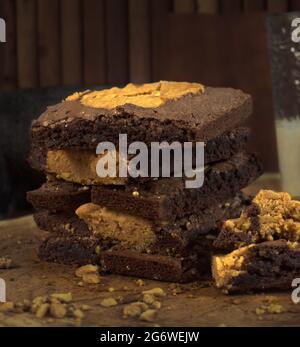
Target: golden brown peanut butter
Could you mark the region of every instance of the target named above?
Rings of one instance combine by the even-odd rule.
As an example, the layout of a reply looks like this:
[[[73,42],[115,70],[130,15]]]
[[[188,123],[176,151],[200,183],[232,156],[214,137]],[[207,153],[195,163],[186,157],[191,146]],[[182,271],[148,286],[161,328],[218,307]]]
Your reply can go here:
[[[143,218],[138,217],[116,212],[92,203],[88,203],[79,207],[76,212],[79,218],[83,219],[95,236],[105,239],[109,239],[119,241],[123,244],[139,251],[143,251],[156,240],[156,237],[151,223]]]
[[[98,91],[86,91],[82,93],[75,93],[67,98],[66,101],[72,101],[79,100],[84,105],[88,107],[110,109],[127,104],[131,104],[142,107],[147,108],[159,107],[169,100],[175,100],[185,95],[189,94],[204,93],[204,86],[198,83],[178,82],[174,82],[160,81],[160,82],[137,85],[131,83],[123,88],[112,87],[114,88]]]
[[[226,288],[228,284],[232,281],[232,278],[239,276],[243,272],[242,267],[244,260],[244,255],[247,251],[255,245],[251,245],[249,246],[243,247],[230,253],[226,255],[214,256],[212,260],[212,271],[213,277],[218,288]]]
[[[245,232],[250,232],[253,236],[253,241],[255,242],[270,241],[282,238],[291,241],[300,241],[300,201],[292,200],[291,196],[287,193],[281,192],[280,193],[269,190],[261,190],[252,201],[258,208],[257,220],[259,230],[252,230],[252,226],[251,219],[254,217],[248,215],[247,210],[241,214],[240,218],[225,221],[222,228],[235,233]]]
[[[49,152],[48,150],[46,168],[47,172],[55,175],[59,179],[63,179],[63,180],[84,185],[110,184],[121,185],[126,183],[126,178],[118,177],[98,177],[96,170],[96,165],[101,156],[91,151],[55,150]]]

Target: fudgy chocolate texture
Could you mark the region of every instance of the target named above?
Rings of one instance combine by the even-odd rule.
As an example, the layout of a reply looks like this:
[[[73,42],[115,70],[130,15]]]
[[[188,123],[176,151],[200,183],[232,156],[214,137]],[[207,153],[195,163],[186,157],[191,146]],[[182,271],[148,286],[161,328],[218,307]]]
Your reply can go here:
[[[39,228],[64,237],[76,235],[81,236],[92,236],[98,238],[101,243],[106,241],[111,243],[120,245],[124,248],[130,248],[136,251],[145,252],[149,254],[154,253],[162,255],[181,256],[187,245],[201,235],[205,235],[212,232],[218,225],[224,219],[237,217],[243,208],[249,204],[249,198],[242,193],[222,204],[219,204],[200,211],[196,214],[190,215],[175,221],[175,223],[171,223],[159,226],[154,224],[152,225],[146,220],[147,226],[154,237],[151,243],[145,243],[141,232],[141,240],[132,236],[133,232],[128,223],[127,228],[120,226],[122,233],[121,238],[117,236],[119,234],[114,230],[112,230],[112,221],[108,226],[105,221],[96,231],[89,228],[85,222],[74,214],[68,213],[51,213],[47,211],[38,212],[34,214],[34,218]]]
[[[92,235],[85,222],[77,217],[73,212],[62,212],[52,213],[49,211],[41,211],[34,213],[33,217],[39,229],[50,232],[60,234],[63,236],[70,236],[74,235],[83,236],[92,236]]]
[[[120,187],[98,186],[92,188],[92,202],[101,206],[122,211],[156,221],[173,221],[188,214],[197,213],[199,210],[226,200],[235,196],[236,193],[256,179],[262,172],[262,167],[255,155],[242,153],[238,153],[227,161],[217,163],[209,167],[205,172],[205,176],[204,185],[198,189],[186,189],[184,180],[180,178],[161,179],[157,181],[146,183],[139,187],[129,185],[124,188]]]
[[[97,247],[100,241],[97,238],[81,236],[64,237],[60,236],[52,235],[43,241],[40,245],[38,254],[41,259],[50,262],[62,263],[67,264],[73,264],[84,265],[92,263],[92,264],[96,264],[100,263],[100,256],[97,251]]]
[[[150,108],[127,104],[110,109],[89,107],[82,104],[80,99],[66,101],[51,107],[32,124],[32,143],[34,147],[53,149],[75,148],[80,149],[95,149],[99,142],[108,141],[118,144],[120,133],[127,134],[128,142],[141,141],[146,143],[166,141],[170,142],[205,141],[215,138],[241,125],[252,112],[252,100],[250,96],[239,90],[228,88],[214,88],[206,87],[203,93],[190,93],[181,97],[169,100],[157,107]]]
[[[72,212],[78,207],[83,204],[91,201],[91,193],[90,188],[86,186],[82,186],[75,184],[62,181],[49,181],[41,186],[39,189],[33,191],[27,192],[27,199],[33,206],[37,210],[62,211]]]
[[[199,279],[210,273],[211,245],[212,241],[203,237],[200,238],[187,247],[181,257],[175,257],[152,254],[140,253],[117,246],[113,247],[108,250],[109,244],[100,244],[98,238],[77,236],[65,237],[53,235],[42,242],[39,249],[39,256],[42,260],[59,263],[84,265],[89,263],[96,264],[101,264],[102,271],[110,273],[173,282],[186,282]]]
[[[238,152],[243,151],[246,147],[250,133],[249,129],[244,127],[240,127],[223,134],[218,137],[208,141],[205,144],[205,164],[222,160],[226,160]],[[55,174],[47,165],[47,157],[49,152],[47,149],[38,147],[32,147],[31,151],[28,158],[29,164],[35,169],[41,171],[45,171],[46,173]],[[83,154],[81,162],[77,165],[82,165],[84,162],[82,162],[87,155],[87,151],[78,150],[78,156],[82,151]],[[131,181],[137,181],[130,178],[123,178],[124,184]],[[101,184],[110,184],[111,179],[106,182],[103,178]],[[93,154],[96,157],[95,151],[90,150],[91,158]],[[72,162],[73,166],[75,167],[74,158],[69,158]],[[86,161],[86,166],[90,168],[90,163]],[[138,178],[141,180],[146,181],[146,178]],[[69,174],[70,178],[73,175],[78,173]],[[93,176],[90,181],[95,181]],[[96,169],[95,171],[92,176],[96,175]],[[70,150],[70,154],[75,152]]]
[[[300,276],[300,247],[298,243],[292,243],[285,240],[278,240],[274,241],[268,241],[261,243],[243,247],[226,255],[220,256],[215,256],[213,259],[212,272],[217,286],[227,293],[276,289],[285,290],[290,289],[292,280]]]
[[[169,282],[185,282],[194,281],[202,278],[209,273],[210,267],[210,252],[209,248],[203,249],[199,253],[195,252],[188,255],[186,257],[178,258],[166,256],[143,254],[127,250],[110,250],[104,252],[101,258],[103,268],[106,272],[121,275],[138,277]]]
[[[269,190],[261,190],[254,198],[251,205],[244,210],[239,218],[225,221],[222,226],[220,233],[214,244],[215,247],[226,251],[231,251],[240,247],[253,243],[283,239],[294,242],[300,240],[300,202],[292,199],[288,193],[280,193]]]

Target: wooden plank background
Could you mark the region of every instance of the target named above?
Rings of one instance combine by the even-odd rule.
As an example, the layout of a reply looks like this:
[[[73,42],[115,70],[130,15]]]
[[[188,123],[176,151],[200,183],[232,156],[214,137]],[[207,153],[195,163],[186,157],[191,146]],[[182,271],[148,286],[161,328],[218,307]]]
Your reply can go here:
[[[277,166],[271,95],[268,60],[263,22],[267,14],[296,10],[300,10],[300,0],[0,0],[0,17],[5,19],[7,24],[7,43],[0,45],[0,91],[56,86],[79,86],[122,84],[131,81],[137,83],[166,79],[192,80],[217,85],[223,84],[242,88],[255,96],[255,113],[250,125],[256,134],[256,142],[252,147],[260,152],[267,170],[276,170]],[[242,19],[249,15],[254,15],[253,23],[259,23],[260,33],[253,25],[248,32],[251,21]],[[252,71],[259,73],[259,81],[252,80]],[[229,23],[234,15],[239,28]],[[240,32],[247,34],[246,42]],[[250,65],[245,64],[245,56]],[[219,18],[221,24],[216,24]]]

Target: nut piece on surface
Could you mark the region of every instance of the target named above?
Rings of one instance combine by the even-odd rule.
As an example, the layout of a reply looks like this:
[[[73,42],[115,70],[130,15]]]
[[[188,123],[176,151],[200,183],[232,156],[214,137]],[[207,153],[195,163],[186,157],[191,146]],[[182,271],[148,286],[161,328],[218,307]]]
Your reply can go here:
[[[139,317],[142,313],[142,309],[140,305],[136,305],[135,303],[127,305],[126,305],[123,310],[123,315],[125,318],[128,317]]]
[[[98,266],[90,264],[89,264],[76,269],[75,274],[78,277],[82,278],[83,282],[90,284],[96,284],[100,283],[100,278]]]
[[[153,309],[148,309],[150,310],[147,310],[140,315],[140,320],[150,322],[154,321],[157,315],[157,311]]]
[[[51,299],[57,299],[62,302],[68,303],[72,301],[72,293],[70,292],[68,293],[55,293],[51,295]]]
[[[147,293],[143,295],[143,302],[147,304],[153,304],[155,302],[155,298],[153,294],[147,294]]]
[[[141,292],[144,294],[151,294],[157,297],[162,297],[166,296],[166,295],[165,291],[161,288],[155,288],[145,291]]]
[[[75,274],[78,277],[83,277],[84,274],[91,273],[98,273],[98,266],[90,264],[79,267],[79,268],[76,269]]]
[[[78,309],[76,309],[73,311],[73,315],[75,318],[82,319],[84,316],[84,312],[83,314],[82,310]]]
[[[161,302],[157,301],[156,301],[152,303],[151,306],[153,309],[159,310],[161,308],[162,304]]]
[[[100,283],[100,279],[101,279],[99,274],[97,273],[87,273],[82,276],[83,283],[84,282],[88,284],[98,284]]]
[[[100,304],[102,305],[100,306],[107,307],[115,306],[119,303],[115,300],[117,299],[111,298],[105,298],[107,299],[103,299]]]
[[[49,309],[49,306],[51,306],[47,303],[43,303],[45,304],[41,304],[38,308],[35,314],[37,318],[39,318],[40,319],[45,317]]]
[[[62,303],[56,302],[52,302],[50,308],[50,313],[52,317],[57,318],[61,318],[65,317],[66,313],[66,307]]]

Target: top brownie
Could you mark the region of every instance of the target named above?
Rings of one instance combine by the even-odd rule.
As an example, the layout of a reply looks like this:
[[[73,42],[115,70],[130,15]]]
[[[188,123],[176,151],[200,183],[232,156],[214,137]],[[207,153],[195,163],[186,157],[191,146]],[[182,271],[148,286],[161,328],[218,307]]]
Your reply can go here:
[[[114,88],[97,91],[88,91],[73,94],[59,104],[49,107],[32,125],[32,146],[54,149],[72,148],[77,149],[95,149],[99,142],[108,141],[118,144],[119,134],[127,134],[128,142],[141,141],[147,143],[165,141],[171,142],[206,141],[213,139],[241,125],[252,112],[252,96],[231,88],[219,88],[205,87],[199,83],[176,82],[161,82],[139,85],[128,84],[125,88]]]

